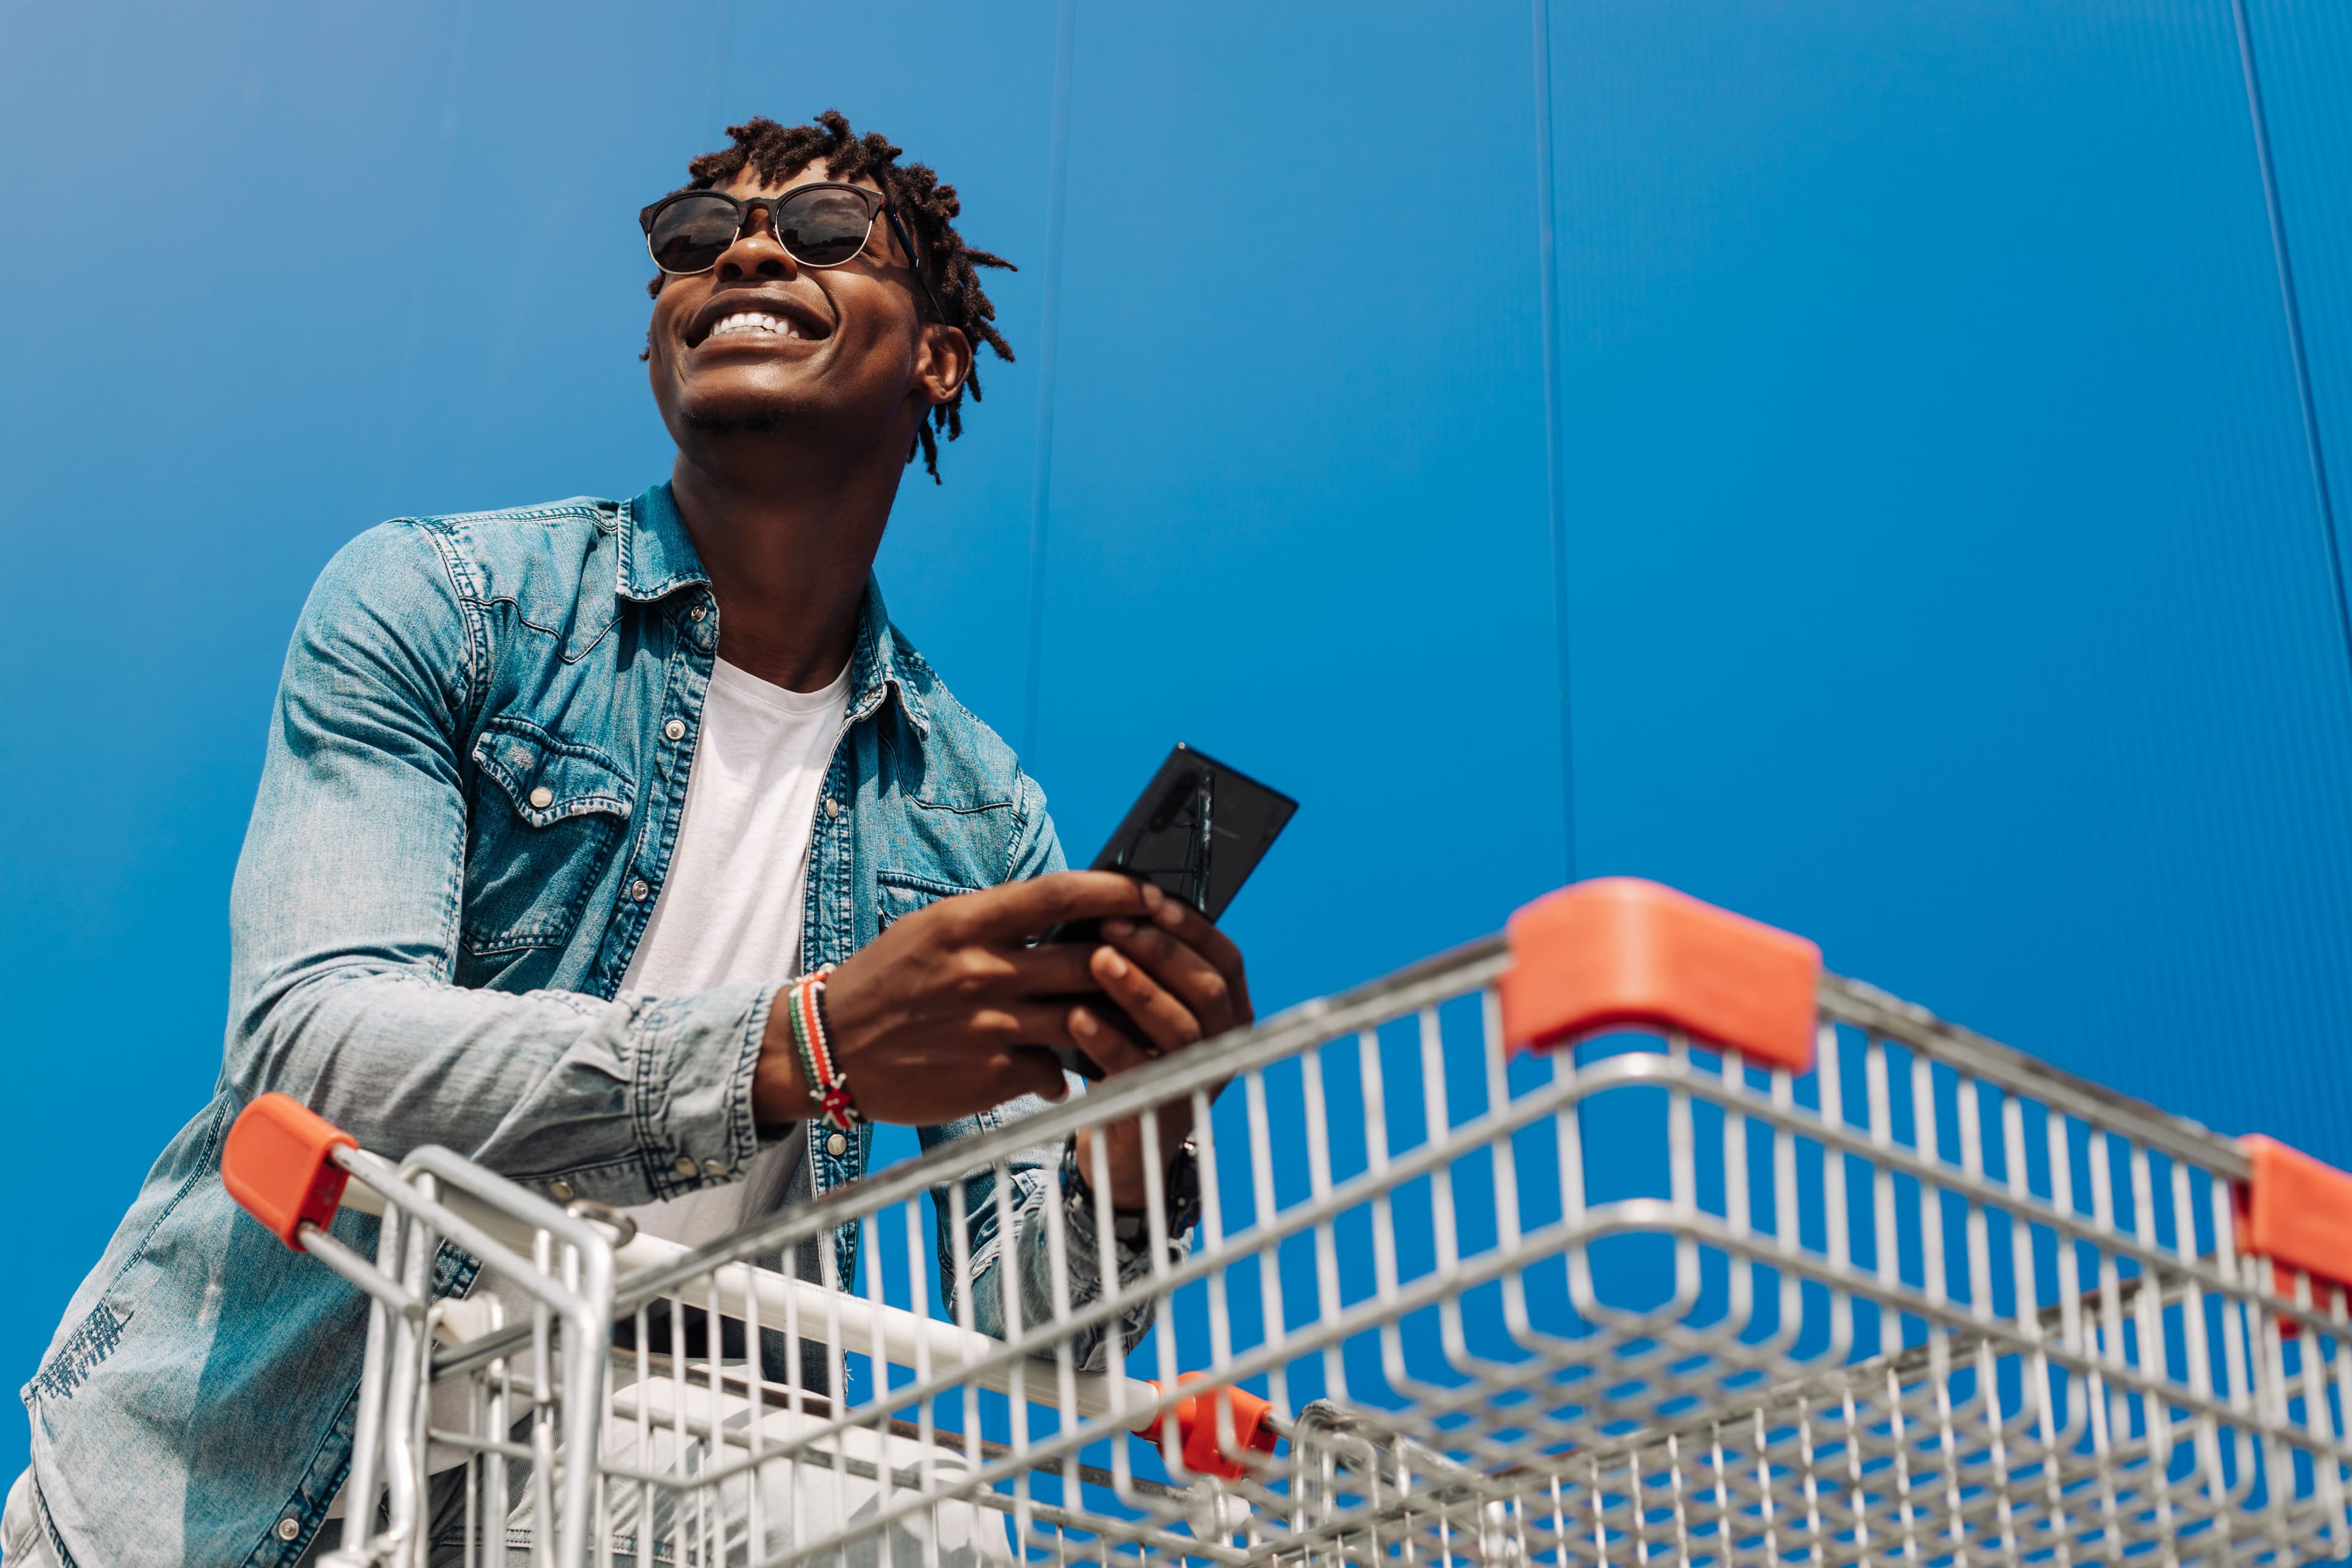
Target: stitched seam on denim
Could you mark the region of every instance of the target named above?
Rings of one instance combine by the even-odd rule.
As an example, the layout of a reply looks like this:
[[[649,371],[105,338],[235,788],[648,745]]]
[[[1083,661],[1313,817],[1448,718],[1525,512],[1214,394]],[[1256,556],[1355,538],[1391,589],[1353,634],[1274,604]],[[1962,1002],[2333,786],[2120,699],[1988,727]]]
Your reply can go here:
[[[635,534],[637,524],[635,506],[632,500],[622,503],[617,517],[615,576],[614,588],[616,597],[628,595]]]
[[[645,1184],[658,1200],[675,1196],[670,1190],[670,1161],[656,1158],[662,1120],[668,1116],[668,1104],[656,1101],[656,1085],[668,1089],[669,1072],[654,1072],[654,1057],[669,1055],[656,1044],[659,1009],[641,1004],[630,1013],[628,1032],[635,1047],[635,1072],[630,1075],[630,1117],[637,1125],[637,1150],[645,1165]]]
[[[877,597],[869,575],[868,590],[861,604],[851,660],[851,692],[845,721],[852,725],[870,717],[888,697],[898,679],[891,644],[892,628],[877,614]]]
[[[644,1167],[642,1158],[622,1158],[584,1165],[571,1165],[540,1170],[534,1173],[511,1173],[509,1178],[522,1184],[541,1184],[558,1179],[566,1179],[577,1184],[587,1180],[606,1175],[628,1176],[640,1173]]]
[[[603,879],[601,876],[583,878],[572,899],[546,916],[489,934],[460,928],[459,941],[465,952],[474,956],[490,956],[506,952],[561,947],[576,929],[591,895]],[[614,817],[599,814],[584,814],[592,818],[588,825],[593,835],[601,835],[604,842],[593,847],[584,844],[569,860],[584,861],[594,859],[607,852],[620,825]]]
[[[636,589],[632,589],[635,553],[633,547],[635,537],[645,525],[633,499],[622,504],[622,523],[618,531],[621,545],[617,563],[615,591],[618,595],[648,603],[659,602],[684,585],[709,583],[708,575],[702,572],[675,574],[661,583]]]
[[[1027,804],[1031,784],[1025,773],[1016,772],[1014,793],[1014,825],[1001,880],[1011,881],[1022,858],[1024,847],[1026,843],[1031,817]]]
[[[870,796],[860,805],[861,779],[879,773],[876,731],[845,721],[837,735],[823,784],[825,798],[850,803],[846,817],[814,816],[810,842],[803,928],[803,967],[849,959],[859,946],[858,869],[863,856],[863,826],[874,809]],[[877,935],[881,917],[876,916]]]
[[[76,1390],[89,1381],[96,1369],[120,1347],[125,1328],[135,1314],[127,1310],[118,1313],[103,1296],[37,1373],[26,1390],[27,1396],[70,1402]]]
[[[929,706],[934,693],[953,701],[935,670],[896,624],[886,621],[879,637],[899,690],[902,708],[919,732],[927,735],[936,720]]]
[[[621,618],[616,615],[605,622],[595,637],[581,647],[576,654],[571,651],[566,632],[562,628],[539,623],[524,613],[519,601],[511,595],[493,595],[485,596],[468,596],[465,602],[478,613],[502,607],[510,612],[515,622],[551,639],[556,645],[555,657],[565,665],[576,665],[586,659],[605,637],[613,634]]]
[[[625,820],[633,814],[636,783],[611,756],[591,746],[560,740],[533,722],[504,713],[486,721],[478,730],[470,754],[475,763],[499,780],[520,814],[536,827],[548,826],[563,818],[551,816],[542,823],[532,813],[545,815],[563,806],[574,807],[568,815],[579,815],[585,810],[604,810]],[[546,753],[586,764],[591,772],[610,775],[596,782],[605,787],[554,800],[545,810],[528,805],[520,770],[488,744],[493,735],[510,735]],[[529,772],[535,778],[545,771],[548,760],[543,755],[534,759]]]
[[[431,533],[447,541],[442,552],[461,604],[470,621],[481,628],[476,639],[485,649],[477,690],[467,704],[469,714],[478,713],[478,706],[488,687],[488,608],[502,604],[516,611],[516,619],[557,639],[559,658],[572,665],[585,658],[618,622],[615,616],[576,657],[566,655],[561,630],[539,626],[520,614],[519,604],[509,595],[488,594],[467,556],[462,568],[453,558],[461,558],[460,532],[470,534],[478,523],[507,521],[554,524],[589,520],[602,535],[609,531],[604,525],[607,509],[617,504],[592,497],[577,500],[502,510],[444,515],[416,521]]]
[[[663,884],[677,845],[694,761],[690,750],[657,753],[654,777],[646,791],[648,805],[659,805],[657,810],[638,813],[620,884],[624,890],[639,874],[639,864],[653,851],[657,861],[645,868],[645,879],[654,890]],[[683,689],[698,672],[704,684],[703,699],[707,700],[709,668],[697,669],[692,639],[673,632],[674,646],[664,664],[663,682],[656,711],[666,714],[692,703],[693,726],[698,730],[704,705]],[[604,984],[615,990],[645,933],[656,899],[617,902],[613,924],[624,933]]]
[[[877,888],[889,888],[929,895],[933,898],[953,897],[984,889],[895,869],[884,869],[877,872],[875,878]]]
[[[495,657],[488,617],[480,614],[472,563],[459,551],[453,532],[427,522],[423,528],[450,581],[459,610],[467,647],[466,689],[462,712],[451,727],[452,741],[478,729],[489,688]],[[470,814],[461,809],[444,862],[446,868],[442,892],[439,945],[446,973],[455,973],[457,954],[464,949],[465,874]],[[461,773],[467,752],[453,746]]]
[[[484,734],[493,731],[513,733],[534,742],[546,750],[561,755],[586,762],[611,773],[622,784],[625,792],[634,793],[635,782],[614,758],[602,750],[581,742],[563,740],[531,721],[509,714],[502,713],[485,721],[480,730]]]
[[[482,723],[468,755],[477,771],[495,780],[516,815],[536,834],[584,816],[602,816],[608,820],[592,825],[582,844],[565,858],[567,866],[602,867],[633,809],[635,783],[608,754],[587,745],[561,740],[526,720],[503,713]],[[461,926],[460,940],[466,952],[477,957],[561,946],[576,930],[590,898],[604,879],[601,871],[580,878],[572,899],[528,921],[489,931],[469,922]],[[606,792],[572,795],[541,812],[524,800],[524,773],[534,778],[543,775],[551,755],[610,776],[603,780]],[[511,737],[540,753],[528,770],[518,769],[502,755],[496,737]]]
[[[37,1514],[58,1563],[58,1568],[77,1568],[76,1560],[67,1547],[49,1510],[37,1474],[33,1478],[33,1495]]]
[[[141,1262],[158,1231],[200,1182],[209,1174],[217,1179],[224,1095],[215,1093],[213,1115],[193,1171],[164,1205],[102,1289],[92,1310],[93,1314],[101,1308],[131,1270]],[[56,1358],[47,1358],[23,1392],[27,1396],[36,1389]],[[129,1321],[129,1313],[121,1314],[118,1324]]]
[[[435,515],[425,521],[440,524],[461,525],[504,521],[522,522],[563,521],[577,518],[593,518],[603,506],[610,504],[596,498],[581,497],[517,508]]]
[[[1013,800],[988,802],[967,805],[924,800],[918,797],[907,796],[907,804],[919,809],[961,816],[971,816],[1018,809]]]
[[[464,720],[468,725],[477,718],[488,690],[490,657],[488,626],[479,608],[479,588],[471,561],[459,549],[452,531],[429,521],[417,524],[444,570],[459,612],[466,648],[466,667],[462,675]]]
[[[769,1016],[772,1006],[774,992],[766,992],[756,998],[749,1013],[743,1033],[740,1058],[730,1091],[730,1164],[740,1171],[745,1169],[758,1153],[760,1146],[753,1100],[753,1087]]]
[[[338,1415],[321,1437],[295,1495],[275,1513],[247,1562],[253,1568],[267,1562],[286,1563],[297,1562],[323,1524],[325,1512],[348,1476],[356,1430],[356,1407],[361,1393],[356,1381]],[[321,1492],[312,1493],[311,1482],[321,1458],[340,1445],[341,1453],[328,1484]],[[301,1520],[303,1528],[294,1542],[278,1542],[275,1531],[276,1521],[291,1510]]]

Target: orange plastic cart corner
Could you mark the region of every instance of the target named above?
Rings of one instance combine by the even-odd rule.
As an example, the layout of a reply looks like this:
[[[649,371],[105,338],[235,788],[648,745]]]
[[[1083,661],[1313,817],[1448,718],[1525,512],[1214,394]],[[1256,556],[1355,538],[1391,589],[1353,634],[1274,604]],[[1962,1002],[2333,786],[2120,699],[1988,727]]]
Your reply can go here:
[[[356,1141],[285,1094],[273,1092],[259,1097],[238,1116],[222,1152],[222,1181],[236,1201],[289,1247],[299,1247],[299,1228],[306,1221],[323,1228],[332,1221],[349,1177],[331,1158],[335,1147],[356,1148]]]
[[[1240,1456],[1252,1452],[1270,1456],[1274,1452],[1277,1436],[1268,1420],[1272,1407],[1268,1401],[1241,1389],[1221,1386],[1204,1389],[1178,1402],[1173,1409],[1178,1429],[1181,1463],[1192,1471],[1230,1480],[1241,1479],[1251,1472]],[[1162,1436],[1162,1415],[1134,1430],[1136,1436],[1157,1441]],[[1220,1444],[1219,1405],[1230,1410],[1231,1451]],[[1178,1384],[1207,1383],[1205,1374],[1196,1372],[1180,1373]]]
[[[2239,1250],[2273,1260],[2276,1292],[2291,1299],[2294,1294],[2293,1270],[2301,1270],[2336,1285],[2352,1283],[2352,1175],[2263,1135],[2249,1135],[2237,1140],[2252,1168],[2248,1182],[2234,1194]]]
[[[1577,883],[1522,907],[1507,923],[1513,963],[1499,984],[1504,1034],[1512,1047],[1549,1048],[1617,1028],[1679,1029],[1706,1041],[1800,1073],[1811,1068],[1815,1046],[1820,952],[1813,942],[1649,881],[1612,877]]]

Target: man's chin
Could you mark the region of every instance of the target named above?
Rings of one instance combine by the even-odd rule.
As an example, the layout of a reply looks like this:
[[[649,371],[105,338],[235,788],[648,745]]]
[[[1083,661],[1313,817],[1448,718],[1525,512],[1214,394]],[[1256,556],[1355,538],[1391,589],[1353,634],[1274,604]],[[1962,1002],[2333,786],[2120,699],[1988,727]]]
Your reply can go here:
[[[677,433],[708,438],[741,435],[763,436],[787,432],[822,412],[811,405],[810,389],[799,385],[770,385],[772,376],[740,374],[744,367],[728,367],[739,374],[700,377],[677,390]]]
[[[792,419],[788,412],[779,406],[752,405],[683,411],[681,420],[686,429],[701,437],[723,437],[743,435],[772,435],[786,427]]]

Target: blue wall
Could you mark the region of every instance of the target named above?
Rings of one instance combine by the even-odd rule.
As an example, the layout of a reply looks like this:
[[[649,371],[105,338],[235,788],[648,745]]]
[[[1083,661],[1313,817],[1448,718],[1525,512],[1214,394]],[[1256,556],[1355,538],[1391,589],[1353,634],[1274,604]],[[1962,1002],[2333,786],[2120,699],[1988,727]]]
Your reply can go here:
[[[1042,403],[1058,39],[1055,6],[865,5],[854,29],[775,6],[413,5],[375,14],[226,0],[211,6],[13,7],[0,28],[0,456],[9,480],[0,947],[12,1084],[0,1362],[16,1385],[160,1142],[204,1098],[218,1060],[226,890],[284,639],[308,582],[338,543],[383,515],[638,489],[667,464],[637,366],[646,265],[629,218],[733,117],[842,107],[961,185],[971,237],[1025,264],[994,289],[1021,363],[993,368],[941,489],[908,484],[882,563],[894,611],[976,708],[1022,741],[1081,854],[1177,735],[1292,786],[1307,809],[1234,916],[1265,1005],[1293,1002],[1485,931],[1568,873],[1643,872],[1818,937],[1833,965],[2228,1130],[2261,1128],[2352,1163],[2347,948],[2352,921],[2352,677],[2326,531],[2352,505],[2352,16],[2332,0],[2249,0],[2282,223],[2275,237],[2229,0],[2096,5],[1559,1],[1550,17],[1568,701],[1549,517],[1531,34],[1525,6],[1079,5],[1067,48],[1066,190],[1050,403]],[[2307,420],[2273,237],[2290,258],[2309,365]],[[22,1427],[0,1421],[0,1480],[22,1461]]]

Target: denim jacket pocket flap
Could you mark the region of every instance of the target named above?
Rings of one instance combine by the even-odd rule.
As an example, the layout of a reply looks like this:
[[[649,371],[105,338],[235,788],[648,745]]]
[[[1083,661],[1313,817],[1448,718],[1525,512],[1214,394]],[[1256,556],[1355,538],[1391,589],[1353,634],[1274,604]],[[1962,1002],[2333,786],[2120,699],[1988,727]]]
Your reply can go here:
[[[592,813],[603,813],[626,820],[632,812],[635,783],[607,756],[591,748],[558,740],[526,721],[503,717],[488,721],[477,742],[472,757],[486,775],[496,780],[510,798],[516,813],[533,826],[544,828],[564,819]]]
[[[902,918],[941,899],[980,890],[936,878],[892,869],[880,869],[875,874],[879,902],[879,928],[885,930]]]

